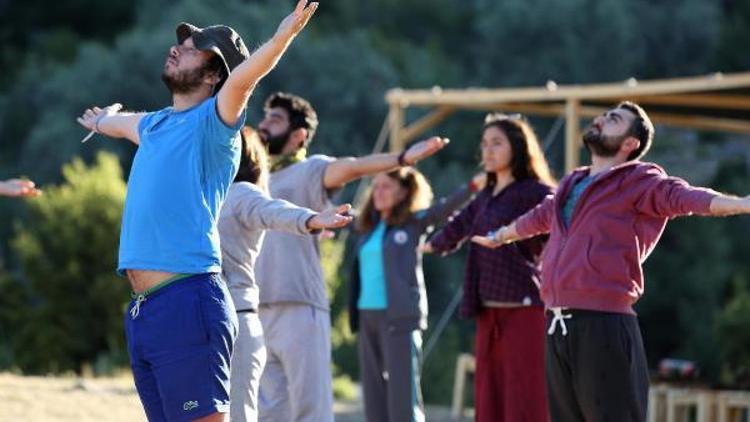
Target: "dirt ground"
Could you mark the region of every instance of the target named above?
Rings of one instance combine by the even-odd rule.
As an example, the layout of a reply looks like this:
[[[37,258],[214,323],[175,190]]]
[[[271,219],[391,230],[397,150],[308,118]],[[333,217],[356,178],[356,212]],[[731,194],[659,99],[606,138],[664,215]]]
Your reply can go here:
[[[132,378],[128,375],[114,378],[81,380],[71,377],[31,377],[6,374],[0,374],[0,421],[9,421],[47,422],[56,421],[144,421],[145,417],[136,393]]]
[[[0,421],[49,422],[87,422],[91,421],[134,422],[145,421],[145,417],[130,374],[109,378],[41,377],[22,376],[6,373],[0,373]],[[339,403],[335,404],[336,422],[363,422],[360,403]],[[450,421],[449,409],[429,406],[427,410],[427,421]]]

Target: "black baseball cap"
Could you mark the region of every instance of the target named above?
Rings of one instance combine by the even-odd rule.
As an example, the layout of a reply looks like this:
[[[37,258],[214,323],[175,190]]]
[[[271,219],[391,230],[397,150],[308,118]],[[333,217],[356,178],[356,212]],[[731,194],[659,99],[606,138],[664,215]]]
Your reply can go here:
[[[243,61],[249,57],[249,52],[242,39],[236,31],[230,27],[225,25],[214,25],[203,28],[198,27],[189,23],[183,22],[176,27],[177,40],[180,45],[188,38],[192,36],[195,48],[204,51],[212,51],[222,59],[228,75],[238,65]]]

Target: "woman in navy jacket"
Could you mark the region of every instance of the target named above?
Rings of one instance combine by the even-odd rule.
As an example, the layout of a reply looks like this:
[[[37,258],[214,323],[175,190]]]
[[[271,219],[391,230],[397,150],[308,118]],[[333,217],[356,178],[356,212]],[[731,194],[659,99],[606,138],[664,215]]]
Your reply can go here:
[[[369,199],[357,222],[360,236],[351,284],[349,309],[352,332],[358,331],[359,360],[366,416],[368,421],[389,421],[424,420],[424,415],[419,382],[421,362],[421,335],[427,324],[427,300],[419,248],[431,227],[444,220],[467,201],[483,184],[483,177],[479,177],[431,207],[432,192],[424,176],[412,167],[404,167],[392,172],[379,174],[374,178]]]

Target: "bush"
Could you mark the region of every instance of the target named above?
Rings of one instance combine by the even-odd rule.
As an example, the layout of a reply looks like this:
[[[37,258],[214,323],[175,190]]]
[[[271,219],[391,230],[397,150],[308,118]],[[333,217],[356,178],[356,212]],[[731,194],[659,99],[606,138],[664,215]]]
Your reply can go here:
[[[24,226],[19,225],[12,246],[21,263],[24,282],[4,283],[3,291],[14,291],[14,309],[4,312],[2,323],[9,324],[7,331],[16,365],[28,373],[57,373],[71,370],[79,372],[84,364],[90,364],[104,356],[126,356],[122,322],[128,298],[128,285],[117,277],[113,269],[116,258],[120,223],[126,188],[117,158],[113,154],[99,153],[93,166],[88,167],[79,158],[63,167],[64,183],[57,187],[46,187],[44,195],[29,201],[29,218]],[[23,322],[13,318],[23,317]]]
[[[745,279],[738,278],[734,284],[734,293],[733,297],[723,310],[717,319],[717,331],[723,360],[721,381],[735,388],[750,388],[750,291],[749,293]]]

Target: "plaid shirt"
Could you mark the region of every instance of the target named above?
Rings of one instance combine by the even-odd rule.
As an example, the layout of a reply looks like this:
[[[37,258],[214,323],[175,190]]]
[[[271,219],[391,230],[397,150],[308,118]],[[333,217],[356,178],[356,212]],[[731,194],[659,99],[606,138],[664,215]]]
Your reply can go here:
[[[465,274],[463,298],[460,310],[460,316],[468,318],[476,316],[484,301],[507,302],[542,306],[537,287],[540,267],[539,260],[546,237],[537,237],[494,249],[485,248],[469,242],[469,251]],[[449,253],[457,249],[473,235],[485,235],[490,231],[511,223],[517,218],[536,206],[547,196],[553,193],[552,188],[535,180],[529,179],[513,182],[493,197],[491,187],[486,188],[437,234],[430,241],[435,251],[442,254]]]

